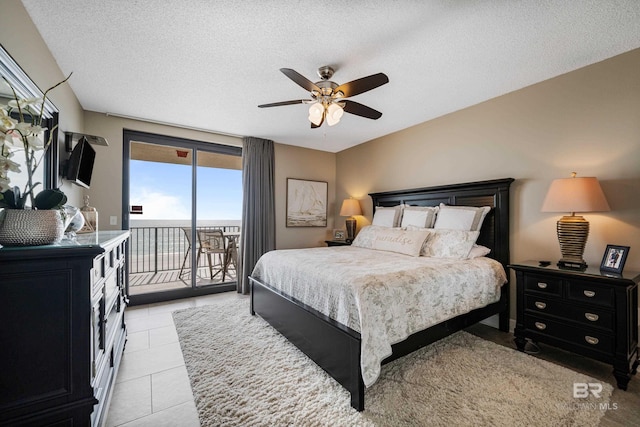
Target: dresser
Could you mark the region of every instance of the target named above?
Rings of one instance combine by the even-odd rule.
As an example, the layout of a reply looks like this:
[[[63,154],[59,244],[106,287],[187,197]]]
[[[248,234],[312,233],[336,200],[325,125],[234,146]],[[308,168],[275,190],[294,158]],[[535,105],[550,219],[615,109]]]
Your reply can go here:
[[[58,426],[98,426],[104,423],[109,400],[126,340],[126,328],[124,315],[126,298],[125,291],[128,231],[103,231],[78,236],[76,240],[64,240],[58,244],[34,247],[0,247],[0,425],[23,426],[53,425]]]
[[[536,260],[509,265],[516,273],[517,301],[517,319],[514,333],[517,348],[523,352],[527,339],[548,344],[607,363],[612,364],[619,389],[626,390],[632,374],[636,372],[638,364],[638,284],[640,280],[640,273],[626,271],[621,275],[602,273],[596,268],[590,267],[583,271],[565,269],[552,265],[542,267]]]

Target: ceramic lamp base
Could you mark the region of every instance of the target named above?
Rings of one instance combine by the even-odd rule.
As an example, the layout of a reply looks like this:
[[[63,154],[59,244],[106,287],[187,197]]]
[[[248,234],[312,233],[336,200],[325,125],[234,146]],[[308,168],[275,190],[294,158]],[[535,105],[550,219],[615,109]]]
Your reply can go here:
[[[346,240],[348,242],[352,242],[355,237],[356,225],[356,221],[354,218],[350,218],[346,220],[345,219],[346,233],[347,233]]]
[[[585,269],[587,265],[583,258],[584,251],[589,232],[589,223],[581,216],[571,215],[573,216],[563,216],[557,223],[557,233],[561,251],[563,257],[558,261],[558,266],[576,269]]]

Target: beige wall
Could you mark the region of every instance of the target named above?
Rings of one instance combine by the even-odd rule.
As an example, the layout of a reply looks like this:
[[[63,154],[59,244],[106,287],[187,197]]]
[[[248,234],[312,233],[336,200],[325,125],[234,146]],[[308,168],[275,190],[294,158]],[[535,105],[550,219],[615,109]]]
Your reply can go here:
[[[336,165],[336,154],[281,144],[275,144],[275,172],[276,194],[275,206],[276,212],[276,245],[277,249],[323,246],[326,239],[330,238],[333,228],[344,228],[344,223],[334,226],[334,218],[332,214],[336,210],[335,187]],[[293,178],[320,181],[328,182],[328,218],[327,227],[286,227],[286,186],[287,178]]]
[[[19,0],[3,0],[0,9],[0,42],[5,49],[43,92],[66,77],[59,68],[57,64],[23,6]],[[52,92],[49,97],[60,112],[59,130],[63,132],[68,131],[82,132],[84,126],[82,108],[69,85],[62,85]],[[79,205],[81,201],[82,188],[67,182],[63,182],[62,189],[68,197],[70,204]],[[69,156],[63,151],[64,141],[64,135],[60,132],[61,160]]]
[[[591,223],[591,233],[585,254],[588,264],[599,265],[606,243],[632,246],[626,268],[640,270],[640,97],[640,49],[419,125],[335,154],[276,144],[277,244],[279,248],[321,245],[332,229],[344,227],[343,218],[338,216],[340,200],[351,195],[363,199],[362,207],[370,218],[372,207],[366,194],[371,192],[514,176],[511,230],[512,260],[558,258],[560,254],[555,234],[555,222],[561,214],[541,213],[540,206],[550,182],[575,170],[582,176],[598,176],[612,208],[611,212],[585,215]],[[107,137],[110,147],[97,147],[97,164],[90,193],[92,204],[101,212],[101,227],[108,228],[108,217],[116,214],[120,226],[122,177],[122,128],[126,128],[215,142],[238,144],[223,136],[84,112],[67,84],[54,92],[51,98],[60,111],[60,131],[82,131]],[[45,89],[64,77],[19,0],[4,0],[0,17],[0,40],[4,47],[40,87]],[[329,223],[327,228],[285,228],[286,177],[327,181],[329,190]],[[72,204],[81,205],[83,190],[66,182],[63,188]]]
[[[640,48],[616,57],[375,140],[338,153],[336,199],[352,195],[361,199],[366,217],[371,218],[372,204],[367,194],[371,192],[509,177],[515,178],[511,192],[512,215],[510,236],[512,261],[549,259],[556,260],[561,256],[554,226],[561,213],[543,213],[539,210],[552,179],[567,177],[575,170],[581,176],[595,176],[599,179],[611,207],[611,212],[583,214],[592,226],[584,257],[588,264],[599,267],[606,244],[631,246],[625,269],[640,271],[640,77]]]
[[[85,123],[85,132],[94,135],[105,137],[109,143],[109,147],[93,145],[96,151],[96,161],[93,172],[91,188],[85,192],[90,196],[90,203],[99,213],[99,229],[120,229],[122,225],[122,189],[123,130],[126,129],[196,140],[206,142],[217,143],[234,146],[242,146],[241,138],[188,129],[123,118],[88,111],[84,113]],[[110,225],[110,216],[117,216],[117,226]]]
[[[96,162],[90,190],[85,191],[90,195],[91,204],[99,211],[100,228],[105,229],[121,228],[122,194],[122,172],[123,130],[128,129],[235,146],[243,145],[240,138],[122,118],[93,112],[85,112],[86,133],[104,136],[110,142],[108,147],[96,146]],[[286,207],[286,178],[297,178],[324,181],[328,182],[328,193],[329,213],[333,213],[335,188],[335,154],[275,143],[276,225],[276,248],[296,248],[323,245],[333,227],[333,218],[329,217],[327,228],[310,227],[306,228],[289,228],[285,227]],[[109,225],[109,216],[118,216],[118,226]]]
[[[82,207],[84,194],[90,195],[90,204],[98,209],[100,229],[119,229],[122,224],[122,146],[123,128],[203,141],[238,146],[242,145],[240,138],[116,117],[83,110],[70,87],[66,84],[52,93],[51,98],[60,111],[60,131],[84,132],[105,137],[109,143],[109,147],[95,146],[96,160],[90,191],[62,180],[62,189],[69,198],[69,204]],[[335,202],[335,154],[284,145],[276,143],[276,180],[277,248],[286,248],[316,246],[322,245],[334,227],[332,215]],[[41,89],[45,89],[65,78],[24,8],[19,0],[5,0],[2,4],[2,12],[0,16],[0,43]],[[288,177],[328,181],[329,220],[327,228],[286,228],[285,223],[286,195],[286,181]],[[117,216],[117,226],[109,225],[110,216]],[[69,154],[61,152],[61,160],[65,160]],[[60,144],[65,145],[63,136]]]

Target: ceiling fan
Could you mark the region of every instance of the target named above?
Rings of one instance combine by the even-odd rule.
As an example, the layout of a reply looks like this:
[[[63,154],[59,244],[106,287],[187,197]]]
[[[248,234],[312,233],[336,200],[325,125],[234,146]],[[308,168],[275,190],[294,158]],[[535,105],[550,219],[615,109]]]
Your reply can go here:
[[[310,92],[310,99],[303,99],[264,104],[257,106],[262,108],[298,104],[310,104],[308,117],[311,123],[311,128],[316,128],[321,126],[325,119],[328,125],[332,126],[338,123],[344,112],[375,120],[381,117],[382,113],[357,102],[346,99],[381,86],[389,82],[388,77],[382,73],[372,75],[339,85],[329,79],[334,75],[334,69],[328,65],[318,68],[318,74],[322,80],[314,83],[292,69],[282,67],[280,71],[300,86]]]

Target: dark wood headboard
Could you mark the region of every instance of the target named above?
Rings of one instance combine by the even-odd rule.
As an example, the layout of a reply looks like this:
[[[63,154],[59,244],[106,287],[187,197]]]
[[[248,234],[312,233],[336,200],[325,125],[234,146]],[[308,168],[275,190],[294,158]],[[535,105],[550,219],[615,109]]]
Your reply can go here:
[[[514,179],[509,178],[495,180],[447,185],[405,190],[371,193],[369,194],[373,200],[374,212],[377,206],[395,206],[402,203],[417,206],[438,206],[441,202],[448,205],[471,206],[488,206],[492,208],[484,220],[477,243],[490,248],[491,252],[489,256],[502,263],[506,270],[509,261],[509,188]]]

